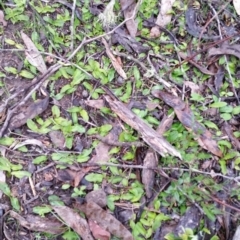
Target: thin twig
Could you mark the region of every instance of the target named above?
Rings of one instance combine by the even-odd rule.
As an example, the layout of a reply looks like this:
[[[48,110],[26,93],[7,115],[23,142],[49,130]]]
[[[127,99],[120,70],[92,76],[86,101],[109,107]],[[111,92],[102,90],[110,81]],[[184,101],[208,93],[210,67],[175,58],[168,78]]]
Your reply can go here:
[[[233,81],[232,75],[230,70],[227,56],[224,53],[224,58],[226,63],[226,67],[229,77],[232,88],[235,96],[238,102],[239,105],[240,103],[240,101],[238,95],[234,86]],[[218,29],[221,41],[223,38],[221,31],[221,28],[220,21],[218,17],[218,14],[213,6],[208,2],[208,4],[212,10],[215,15],[213,16],[216,16],[216,20],[218,25]]]
[[[72,11],[71,20],[71,24],[70,28],[71,32],[71,43],[70,47],[71,51],[73,51],[74,43],[74,32],[75,34],[74,23],[75,12],[76,6],[76,0],[74,0],[73,3]]]

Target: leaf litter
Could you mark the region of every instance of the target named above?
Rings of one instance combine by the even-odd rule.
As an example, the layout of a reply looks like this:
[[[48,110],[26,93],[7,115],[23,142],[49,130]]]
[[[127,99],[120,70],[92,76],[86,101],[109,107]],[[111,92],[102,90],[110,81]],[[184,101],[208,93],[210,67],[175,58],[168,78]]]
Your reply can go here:
[[[237,29],[234,14],[228,23],[222,15],[225,10],[213,2],[198,8],[198,3],[190,4],[162,0],[159,9],[157,0],[147,1],[112,1],[108,3],[78,2],[74,5],[63,1],[57,1],[51,6],[45,2],[41,7],[32,3],[15,7],[10,4],[0,14],[5,43],[1,46],[4,56],[0,63],[1,91],[1,153],[0,168],[3,174],[1,204],[6,202],[9,208],[16,209],[4,217],[4,234],[12,239],[20,239],[15,224],[8,224],[15,218],[22,227],[20,233],[32,239],[36,231],[59,235],[66,239],[75,239],[76,233],[84,239],[110,239],[114,236],[123,239],[155,239],[159,236],[186,239],[207,232],[209,237],[219,237],[225,230],[225,239],[230,239],[234,235],[225,229],[232,227],[237,229],[238,223],[232,206],[238,203],[237,192],[239,163],[239,106],[231,91],[236,90],[235,98],[238,91],[237,65],[238,51]],[[31,10],[37,12],[36,21],[39,27],[28,27]],[[23,61],[17,67],[12,60],[18,48]],[[215,26],[213,15],[227,32],[220,34]],[[158,16],[155,26],[142,24]],[[20,84],[10,86],[10,80],[22,80]],[[231,210],[232,219],[223,208],[227,206]],[[26,33],[18,30],[16,23],[22,25]],[[200,214],[205,225],[206,230],[199,224]],[[73,42],[76,47],[73,53],[68,51]],[[215,114],[205,115],[211,106]],[[229,191],[225,191],[225,183],[233,186]],[[69,31],[74,26],[75,35],[70,36]],[[11,35],[15,30],[20,32],[16,38]],[[197,47],[195,38],[202,39]],[[188,56],[190,47],[195,54]],[[123,11],[117,16],[116,8]],[[108,13],[110,18],[100,18]],[[222,227],[210,227],[220,223]],[[14,16],[10,11],[19,11]],[[222,199],[221,190],[225,195]],[[48,60],[42,57],[48,55]],[[223,62],[222,54],[226,56]]]

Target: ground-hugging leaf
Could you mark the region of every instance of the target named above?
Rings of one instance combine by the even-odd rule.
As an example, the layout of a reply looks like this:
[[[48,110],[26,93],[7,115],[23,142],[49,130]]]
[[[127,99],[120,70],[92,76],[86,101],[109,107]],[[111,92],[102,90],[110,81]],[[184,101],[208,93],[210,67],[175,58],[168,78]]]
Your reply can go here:
[[[111,238],[111,234],[107,231],[104,229],[94,221],[90,220],[88,221],[90,229],[95,239],[102,240],[110,240]]]
[[[217,156],[221,157],[222,153],[218,146],[217,142],[212,138],[212,134],[202,125],[197,121],[193,113],[187,105],[179,98],[169,93],[159,90],[155,90],[151,92],[155,97],[160,98],[167,104],[173,108],[177,116],[180,121],[189,131],[193,132],[199,143],[201,147],[202,147]]]
[[[80,215],[72,209],[68,207],[64,206],[60,206],[56,207],[57,206],[53,207],[54,211],[61,217],[66,224],[66,225],[70,227],[76,232],[80,235],[83,240],[94,240],[94,239],[91,234],[87,221],[84,218],[80,217]]]
[[[42,56],[35,45],[29,37],[22,31],[21,34],[23,40],[26,46],[28,51],[25,52],[27,60],[41,72],[42,74],[46,72],[47,70],[47,68]]]
[[[223,55],[232,55],[238,58],[240,58],[240,45],[238,44],[229,45],[227,44],[223,44],[223,45],[217,48],[213,47],[208,50],[208,56]]]

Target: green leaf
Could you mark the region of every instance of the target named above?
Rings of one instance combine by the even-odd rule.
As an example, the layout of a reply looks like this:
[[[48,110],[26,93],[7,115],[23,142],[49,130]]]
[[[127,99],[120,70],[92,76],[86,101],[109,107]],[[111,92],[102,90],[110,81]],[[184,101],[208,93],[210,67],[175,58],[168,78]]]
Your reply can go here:
[[[62,202],[61,199],[56,195],[50,195],[48,198],[48,200],[50,204],[50,205],[55,206],[64,206],[63,200]]]
[[[71,132],[85,133],[85,131],[86,131],[84,127],[80,125],[75,125],[71,127]]]
[[[52,112],[55,117],[60,117],[60,110],[58,106],[54,105],[52,108]]]
[[[10,172],[11,170],[11,164],[8,159],[1,157],[0,158],[0,170]]]
[[[218,130],[218,128],[216,124],[210,121],[205,121],[204,124],[209,128]]]
[[[37,157],[33,160],[33,164],[39,164],[43,163],[47,161],[47,156],[43,156],[45,155]]]
[[[30,119],[27,120],[27,125],[29,129],[35,132],[38,132],[38,128],[34,121]]]
[[[44,217],[44,215],[52,211],[52,208],[50,206],[44,205],[46,206],[37,206],[33,208],[33,212],[40,215],[40,216]]]
[[[2,182],[0,182],[0,189],[6,196],[11,197],[11,191],[9,187],[6,183]]]
[[[236,115],[239,114],[240,114],[240,106],[237,106],[233,108],[232,114]]]
[[[220,160],[219,163],[221,167],[221,170],[224,175],[226,175],[227,171],[226,165],[226,161],[222,160]]]
[[[220,114],[221,118],[225,120],[226,121],[231,120],[229,119],[233,119],[232,118],[231,114],[227,113],[223,113],[225,114]]]
[[[79,238],[78,234],[73,231],[69,230],[65,232],[62,236],[64,240],[79,240]]]
[[[18,70],[16,68],[12,67],[5,67],[4,70],[9,73],[16,74],[18,73]]]
[[[11,45],[15,45],[15,41],[14,41],[11,39],[5,38],[4,40],[7,44]]]
[[[239,156],[238,152],[234,151],[229,151],[223,158],[223,160],[228,160],[233,158],[237,156],[238,154]]]
[[[11,197],[10,198],[11,204],[14,209],[18,211],[20,211],[20,205],[18,199],[19,198]]]
[[[88,112],[84,109],[83,109],[81,110],[80,111],[80,115],[86,123],[87,121],[88,123],[89,119]]]
[[[77,69],[76,69],[73,75],[73,81],[71,83],[72,86],[77,85],[85,78],[85,74],[83,74],[81,70]]]
[[[233,111],[233,107],[228,105],[229,106],[221,107],[219,110],[220,112],[225,113],[231,113]]]
[[[70,184],[63,184],[62,187],[63,190],[69,189],[71,187]]]
[[[6,137],[2,137],[4,138],[0,138],[0,145],[9,146],[16,140],[14,138]]]
[[[28,79],[33,79],[34,77],[34,75],[30,72],[26,70],[22,70],[19,74],[21,76]]]
[[[12,175],[18,178],[26,177],[30,177],[31,175],[31,173],[27,171],[12,171],[11,174]]]
[[[86,180],[88,180],[90,182],[101,183],[103,179],[103,175],[101,174],[93,173],[88,174],[86,177],[85,176]]]
[[[106,125],[102,125],[99,129],[99,133],[101,136],[105,136],[112,128],[112,125],[110,124],[104,124]]]
[[[216,102],[212,104],[208,107],[215,108],[221,108],[227,106],[227,103],[225,102]]]

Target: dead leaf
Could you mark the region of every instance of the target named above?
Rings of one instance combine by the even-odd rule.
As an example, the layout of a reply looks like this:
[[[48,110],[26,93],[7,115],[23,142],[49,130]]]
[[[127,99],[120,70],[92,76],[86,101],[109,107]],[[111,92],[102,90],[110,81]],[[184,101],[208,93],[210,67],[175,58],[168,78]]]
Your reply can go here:
[[[178,118],[183,125],[190,131],[192,131],[197,139],[200,146],[217,156],[221,157],[222,153],[218,146],[217,142],[212,138],[212,134],[202,125],[198,122],[197,122],[193,113],[187,105],[179,98],[173,95],[163,91],[159,90],[155,90],[151,93],[156,97],[161,98],[165,103],[174,108],[174,110]]]
[[[201,214],[198,208],[194,206],[191,206],[180,219],[176,228],[173,233],[178,237],[182,234],[183,234],[185,229],[190,229],[194,230],[199,226],[201,218]]]
[[[150,48],[148,46],[144,46],[139,42],[135,40],[136,39],[130,36],[125,32],[123,28],[118,28],[118,30],[117,28],[112,36],[112,40],[113,44],[117,44],[118,43],[124,47],[128,52],[132,53],[134,52],[138,53],[138,54],[147,52]]]
[[[72,209],[68,207],[64,206],[55,206],[53,208],[57,214],[61,217],[68,227],[70,227],[76,232],[80,235],[83,240],[94,240],[92,236],[88,225],[86,220],[84,218],[80,217],[80,215]]]
[[[77,170],[68,169],[60,170],[58,172],[58,180],[59,180],[63,182],[69,182],[73,187],[77,187],[85,175],[90,171],[96,167],[84,167]]]
[[[156,24],[160,26],[164,27],[171,22],[171,15],[170,13],[172,9],[173,3],[174,5],[175,0],[162,0],[161,3],[161,8],[159,12],[159,14],[156,21]],[[156,26],[152,28],[150,32],[150,36],[155,38],[158,37],[159,37],[160,33],[158,26]]]
[[[89,223],[89,227],[95,239],[102,240],[110,240],[111,238],[111,234],[105,230],[100,226],[95,222],[97,221],[89,220],[88,223]]]
[[[90,192],[86,195],[85,200],[88,202],[93,202],[99,205],[99,206],[103,208],[104,207],[107,205],[107,198],[106,193],[101,189],[97,189],[99,190],[95,190]]]
[[[167,131],[169,130],[172,125],[175,114],[173,113],[172,113],[168,116],[164,115],[159,126],[158,125],[157,132],[161,135],[162,135]]]
[[[43,143],[39,140],[35,139],[30,139],[26,140],[17,144],[13,147],[13,150],[17,149],[23,146],[30,145],[35,145],[41,147],[39,148],[43,148],[44,147]]]
[[[203,67],[192,59],[188,59],[188,57],[185,53],[181,52],[178,52],[179,56],[183,59],[186,60],[201,71],[203,73],[207,75],[214,75],[216,74]]]
[[[223,126],[223,130],[224,130],[231,141],[234,147],[238,150],[240,150],[240,141],[234,136],[233,131],[233,130],[230,125],[226,122],[224,122]]]
[[[29,103],[22,106],[21,107],[16,114],[11,119],[9,125],[9,129],[12,130],[13,130],[20,127],[26,123],[28,119],[32,119],[46,110],[48,106],[49,102],[49,97],[47,97],[43,99],[38,99],[38,100],[29,104]]]
[[[85,104],[89,106],[97,109],[101,109],[101,108],[105,107],[105,105],[104,100],[100,99],[96,99],[98,100],[88,100],[84,101]]]
[[[235,56],[240,59],[240,45],[237,44],[229,45],[225,43],[225,45],[224,43],[221,47],[217,48],[213,48],[215,47],[209,49],[208,52],[208,56],[221,55],[231,55]]]
[[[96,153],[96,155],[88,162],[91,163],[97,163],[102,162],[100,163],[108,162],[110,158],[109,153],[108,153],[110,149],[112,146],[108,144],[104,143],[106,142],[101,141],[97,146],[95,149]],[[107,140],[106,141],[114,142],[118,141],[118,137],[120,133],[121,129],[119,125],[115,125],[111,131],[110,131],[108,135],[103,138]]]
[[[162,156],[164,156],[168,154],[179,157],[181,160],[181,155],[179,151],[178,151],[169,143],[161,136],[147,124],[130,110],[121,102],[115,99],[110,98],[109,96],[105,96],[106,101],[109,103],[111,109],[126,123],[136,130],[141,135],[143,140],[151,147],[156,151]]]
[[[153,188],[155,181],[155,171],[152,169],[143,169],[142,172],[142,182],[144,186],[146,193],[147,198],[151,198],[153,193]],[[143,162],[143,166],[149,168],[156,168],[158,164],[158,159],[156,154],[157,153],[151,150],[148,150]]]
[[[136,6],[136,4],[135,0],[120,0],[121,9],[122,9],[124,16],[125,20],[133,16],[134,10]],[[136,36],[138,24],[137,23],[134,19],[131,19],[126,22],[126,26],[129,32],[130,36],[134,38]]]
[[[5,183],[6,181],[6,176],[4,171],[0,170],[0,183]],[[0,200],[2,197],[3,193],[4,192],[0,191]]]
[[[7,26],[7,23],[4,19],[4,14],[2,10],[0,10],[0,23],[2,23],[4,27]]]
[[[54,218],[55,219],[50,219],[42,217],[31,215],[27,215],[26,218],[23,217],[17,213],[11,210],[9,212],[10,216],[18,220],[19,224],[24,227],[31,231],[44,232],[52,234],[60,234],[66,231],[67,230],[62,223]]]
[[[184,84],[185,86],[190,88],[192,93],[200,93],[200,89],[198,85],[193,82],[189,81],[184,81]]]
[[[118,61],[112,53],[105,39],[103,38],[102,37],[102,41],[106,49],[106,52],[111,61],[114,68],[121,77],[126,80],[127,79],[127,75],[126,74],[122,68],[122,67],[119,63]]]
[[[133,236],[132,235],[125,226],[110,214],[104,210],[94,202],[88,202],[86,203],[81,205],[79,204],[75,204],[75,207],[81,211],[85,213],[88,219],[94,221],[98,224],[102,226],[106,231],[108,231],[115,236],[124,240],[133,240]]]
[[[62,132],[60,131],[51,131],[48,133],[52,143],[58,148],[62,150],[65,148],[65,138]]]
[[[236,11],[239,16],[240,14],[240,1],[238,0],[233,0],[233,4]]]
[[[28,51],[25,52],[27,60],[41,72],[42,74],[46,72],[47,70],[47,69],[46,65],[42,56],[35,45],[32,41],[26,34],[21,31],[21,35],[25,45],[26,45]]]

